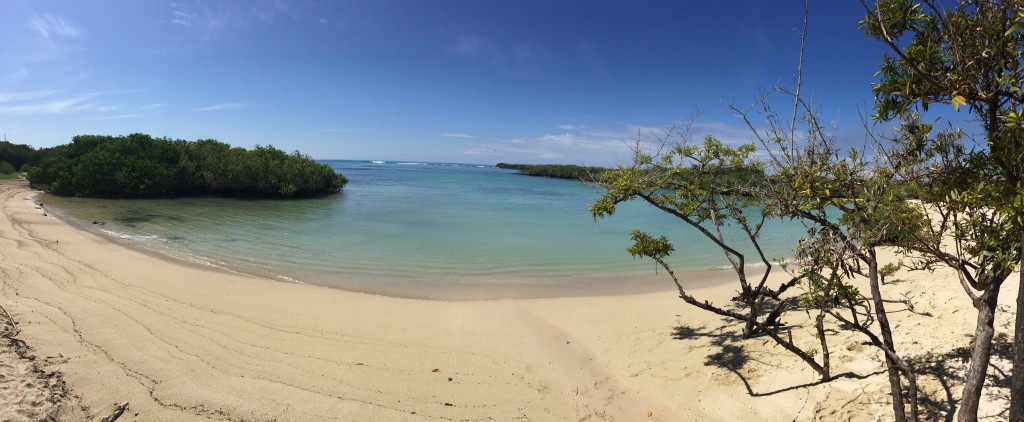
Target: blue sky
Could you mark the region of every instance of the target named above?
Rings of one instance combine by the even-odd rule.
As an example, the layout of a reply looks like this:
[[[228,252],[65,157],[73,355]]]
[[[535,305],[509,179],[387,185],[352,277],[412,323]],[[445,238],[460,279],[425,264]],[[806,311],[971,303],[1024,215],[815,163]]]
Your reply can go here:
[[[129,0],[4,0],[0,5],[0,130],[13,142],[43,147],[66,143],[76,134],[125,134],[137,132],[182,139],[216,139],[236,146],[273,145],[289,151],[298,149],[317,158],[406,160],[479,163],[513,162],[609,165],[629,159],[627,146],[639,133],[651,134],[701,110],[697,128],[729,142],[749,141],[750,134],[726,106],[750,104],[760,89],[794,80],[803,14],[800,0],[702,1],[390,1],[176,0],[169,2]],[[870,83],[883,49],[855,27],[864,14],[858,1],[811,1],[804,87],[828,119],[837,119],[839,135],[852,146],[863,140],[859,113],[871,111]]]

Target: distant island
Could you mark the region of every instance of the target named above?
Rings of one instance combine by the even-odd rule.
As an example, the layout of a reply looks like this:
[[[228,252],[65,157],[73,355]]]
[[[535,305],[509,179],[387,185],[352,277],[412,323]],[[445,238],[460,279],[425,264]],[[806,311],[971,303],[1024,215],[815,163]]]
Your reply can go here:
[[[497,163],[496,168],[517,170],[519,174],[530,176],[545,177],[586,181],[591,181],[600,180],[604,172],[609,171],[606,168],[561,164],[538,165],[526,164]]]
[[[232,197],[291,198],[315,196],[339,192],[349,180],[332,168],[296,151],[290,154],[270,146],[257,146],[252,150],[236,147],[211,139],[192,141],[155,138],[145,134],[137,133],[125,136],[79,135],[67,144],[36,150],[26,145],[16,145],[0,141],[0,160],[25,172],[32,187],[58,195],[105,198],[147,198],[210,195]]]

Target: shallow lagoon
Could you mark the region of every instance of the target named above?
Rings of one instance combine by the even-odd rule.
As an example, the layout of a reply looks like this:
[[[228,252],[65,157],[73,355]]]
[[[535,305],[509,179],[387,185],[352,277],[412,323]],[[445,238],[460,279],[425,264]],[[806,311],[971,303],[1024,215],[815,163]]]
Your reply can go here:
[[[611,218],[593,221],[586,206],[599,196],[597,188],[572,181],[529,177],[489,166],[400,162],[325,161],[351,180],[341,195],[292,201],[195,198],[152,200],[101,200],[45,196],[40,199],[75,224],[129,244],[184,259],[263,276],[363,291],[415,297],[514,297],[630,289],[629,280],[649,280],[636,288],[671,287],[670,281],[656,277],[652,261],[632,259],[626,252],[633,227],[671,238],[677,250],[671,261],[676,270],[696,271],[720,268],[728,263],[714,245],[673,218],[639,202],[625,205]],[[804,230],[800,224],[774,220],[762,233],[763,246],[770,257],[787,257]]]

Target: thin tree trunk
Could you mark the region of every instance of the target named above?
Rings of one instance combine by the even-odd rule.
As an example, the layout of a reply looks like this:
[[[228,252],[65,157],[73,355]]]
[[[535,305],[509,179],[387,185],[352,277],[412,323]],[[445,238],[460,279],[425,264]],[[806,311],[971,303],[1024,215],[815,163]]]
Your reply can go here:
[[[878,321],[884,346],[895,353],[895,349],[890,326],[884,306],[880,289],[877,258],[875,250],[871,248],[868,252],[871,260],[869,264],[869,283],[877,321]],[[902,382],[899,371],[898,365],[890,356],[886,355],[885,360],[893,403],[894,419],[899,422],[906,421],[905,405],[903,394]]]
[[[1022,234],[1021,254],[1020,279],[1016,301],[1015,331],[1013,345],[1013,363],[1010,393],[1010,403],[1009,422],[1024,422],[1024,234]]]
[[[977,421],[980,400],[990,360],[992,341],[994,334],[994,320],[999,291],[999,283],[989,282],[984,293],[974,304],[978,311],[975,337],[972,351],[971,360],[965,379],[960,408],[957,416],[959,422],[972,422]]]
[[[822,349],[822,355],[823,361],[822,366],[825,370],[824,378],[831,378],[830,373],[830,354],[824,329],[824,320],[826,313],[822,311],[820,311],[816,319],[816,327],[818,336]]]

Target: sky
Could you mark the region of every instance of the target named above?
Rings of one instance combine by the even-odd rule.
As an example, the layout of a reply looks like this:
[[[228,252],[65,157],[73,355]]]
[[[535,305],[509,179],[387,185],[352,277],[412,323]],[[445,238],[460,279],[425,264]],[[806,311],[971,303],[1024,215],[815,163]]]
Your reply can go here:
[[[260,0],[3,0],[0,4],[0,130],[9,141],[43,147],[66,143],[79,134],[120,135],[140,133],[177,139],[215,139],[236,146],[272,145],[287,151],[298,150],[319,159],[393,160],[493,164],[498,162],[615,165],[630,160],[629,147],[639,134],[644,140],[697,113],[696,135],[712,134],[728,143],[751,142],[751,132],[727,106],[748,107],[761,90],[796,80],[804,2],[797,0],[699,1],[376,0],[372,1]],[[804,69],[804,91],[828,120],[835,120],[841,142],[859,146],[865,137],[861,116],[871,112],[870,84],[884,50],[856,27],[865,14],[858,1],[811,0]]]

